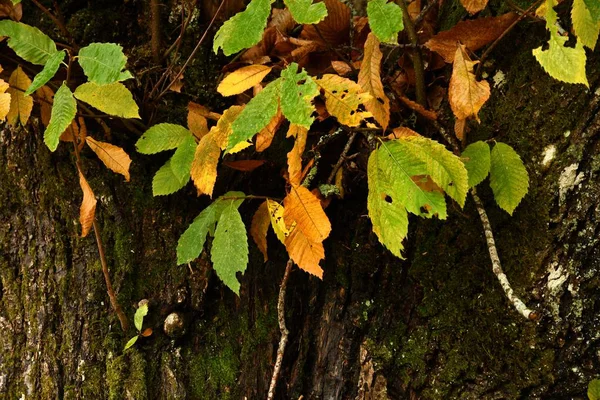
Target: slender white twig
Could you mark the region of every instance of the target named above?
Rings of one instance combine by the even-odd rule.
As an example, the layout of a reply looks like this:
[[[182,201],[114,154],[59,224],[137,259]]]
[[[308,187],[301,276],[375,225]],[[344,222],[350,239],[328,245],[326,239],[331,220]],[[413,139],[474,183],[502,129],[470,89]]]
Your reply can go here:
[[[482,223],[486,239],[494,274],[496,275],[508,299],[522,316],[530,320],[535,320],[539,317],[536,312],[528,308],[522,300],[515,294],[507,277],[503,271],[497,251],[491,226],[487,214],[483,205],[476,192],[474,187],[471,192]]]
[[[290,258],[287,263],[284,275],[280,287],[277,309],[278,313],[278,319],[281,336],[277,353],[276,362],[274,368],[268,393],[267,400],[271,400],[274,398],[277,381],[281,368],[289,333],[285,323],[285,297],[288,278],[293,265],[293,262]]]

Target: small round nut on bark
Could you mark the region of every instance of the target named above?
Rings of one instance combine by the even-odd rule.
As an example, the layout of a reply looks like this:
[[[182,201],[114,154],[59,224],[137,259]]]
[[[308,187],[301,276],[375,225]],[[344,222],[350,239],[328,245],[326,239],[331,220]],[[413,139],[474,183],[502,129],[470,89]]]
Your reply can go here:
[[[166,335],[172,338],[177,338],[181,336],[185,333],[185,329],[183,316],[180,313],[174,312],[169,314],[165,320],[163,328]]]

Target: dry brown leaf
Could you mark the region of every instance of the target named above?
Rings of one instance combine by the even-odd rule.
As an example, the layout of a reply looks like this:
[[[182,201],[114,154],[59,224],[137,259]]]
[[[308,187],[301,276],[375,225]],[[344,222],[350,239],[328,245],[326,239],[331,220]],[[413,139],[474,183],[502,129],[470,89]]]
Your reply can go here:
[[[177,77],[177,79],[169,86],[169,90],[177,93],[181,93],[181,91],[184,85],[183,78],[184,78],[183,73],[179,74],[177,71],[173,71],[171,79]]]
[[[40,105],[41,121],[46,128],[49,124],[53,102],[54,92],[47,86],[41,86],[35,93]]]
[[[217,132],[217,128],[213,127],[210,132],[201,139],[196,148],[194,159],[191,166],[190,175],[197,189],[198,196],[205,194],[212,198],[213,191],[217,176],[217,169],[218,163],[221,153],[221,148],[216,137],[219,136]]]
[[[82,232],[81,237],[86,237],[92,227],[94,220],[95,216],[95,212],[97,201],[94,194],[92,190],[80,169],[78,169],[79,174],[80,186],[82,190],[83,194],[83,198],[80,209],[80,223],[82,227]]]
[[[146,328],[141,334],[141,336],[146,337],[151,336],[153,332],[152,328]]]
[[[287,226],[291,226],[295,221],[296,225],[296,229],[300,229],[308,239],[314,242],[321,242],[327,238],[331,230],[331,225],[327,216],[321,206],[319,199],[304,186],[292,186],[290,192],[284,199],[284,218]]]
[[[421,1],[419,0],[415,0],[411,2],[410,2],[407,7],[409,15],[411,18],[411,20],[415,20],[419,15],[421,11]]]
[[[465,142],[465,137],[466,119],[459,119],[458,117],[455,121],[454,129],[455,133],[455,135],[461,142]]]
[[[293,30],[297,24],[294,20],[290,12],[287,8],[281,9],[273,8],[270,20],[267,27],[274,27],[285,35],[289,35]]]
[[[9,81],[10,87],[6,90],[11,96],[11,102],[10,109],[7,115],[7,121],[10,126],[15,126],[18,120],[24,127],[27,123],[33,107],[33,98],[30,96],[25,96],[24,91],[30,86],[31,81],[27,75],[23,71],[19,65],[10,76]]]
[[[104,164],[108,168],[114,172],[123,175],[127,181],[131,180],[129,171],[131,160],[127,153],[121,148],[112,144],[98,141],[88,135],[85,140],[89,147],[95,152],[98,157]]]
[[[403,103],[409,108],[424,117],[431,120],[437,120],[437,113],[433,111],[429,110],[405,96],[398,96],[398,99]]]
[[[272,68],[264,65],[248,65],[250,66],[243,67],[226,76],[221,82],[217,88],[217,91],[224,96],[230,96],[242,93],[260,83],[266,75],[268,75]]]
[[[366,108],[385,131],[388,125],[390,117],[390,102],[384,91],[380,75],[380,66],[382,57],[382,53],[379,48],[380,42],[373,33],[369,33],[364,48],[364,56],[358,78],[358,83],[366,93],[371,94],[372,98],[366,101],[364,104]]]
[[[425,46],[441,55],[447,63],[452,63],[459,43],[463,43],[470,51],[475,51],[497,39],[518,17],[516,13],[510,12],[497,17],[490,17],[480,18],[460,22],[449,30],[440,32],[425,43]]]
[[[444,194],[443,188],[442,190],[428,175],[417,175],[411,177],[411,178],[415,184],[425,191],[430,192],[436,191]]]
[[[208,119],[210,119],[216,121],[221,117],[221,114],[213,112],[209,110],[205,107],[199,104],[192,102],[191,101],[188,105],[188,110],[192,111],[196,113]]]
[[[7,17],[17,22],[21,20],[22,16],[22,4],[20,3],[14,5],[11,0],[0,0],[0,17]]]
[[[188,106],[187,124],[189,129],[196,138],[200,139],[208,133],[208,128],[207,121],[206,117],[199,112],[199,108],[195,106],[194,107],[195,103],[190,102]]]
[[[315,25],[305,25],[300,37],[304,39],[313,40],[319,42],[328,47],[331,46],[336,47],[349,42],[350,36],[350,32],[351,12],[348,6],[337,0],[324,0],[328,14],[323,20],[316,25],[318,32],[315,28]]]
[[[267,240],[266,236],[271,222],[268,205],[267,201],[264,201],[259,207],[253,216],[250,229],[250,233],[262,254],[264,258],[264,262],[268,261],[267,246]]]
[[[236,161],[223,161],[223,165],[233,169],[245,172],[249,172],[263,165],[267,161],[263,160],[238,160]]]
[[[11,97],[10,93],[5,93],[9,88],[9,84],[0,78],[0,121],[3,121],[6,117],[10,109],[11,101]],[[2,68],[0,65],[0,72],[2,72]]]
[[[304,152],[307,137],[308,129],[299,125],[291,124],[288,131],[287,137],[295,136],[295,141],[294,146],[291,151],[287,154],[288,166],[288,178],[291,185],[296,186],[301,184],[302,176],[302,156]]]
[[[418,133],[411,129],[407,127],[397,127],[399,128],[394,128],[391,134],[387,135],[386,138],[391,140],[404,138],[412,136],[422,136],[418,134]]]
[[[487,6],[488,0],[460,0],[463,6],[470,14],[474,14],[482,10]]]
[[[319,264],[319,263],[325,256],[324,248],[322,243],[312,241],[297,227],[291,231],[285,242],[286,249],[290,257],[301,269],[322,279],[323,275],[323,271]]]
[[[342,76],[344,76],[349,74],[353,71],[352,70],[346,61],[331,61],[331,65],[334,71],[338,74]]]
[[[79,126],[76,121],[77,120],[73,120],[66,130],[62,133],[60,137],[60,141],[68,142],[72,142],[74,141],[74,137],[79,137]]]
[[[372,115],[366,112],[360,111],[358,108],[371,98],[370,94],[363,92],[361,86],[354,82],[346,78],[331,74],[326,74],[320,79],[314,81],[324,90],[327,110],[330,114],[337,118],[340,123],[351,127],[358,126],[365,119]]]
[[[284,120],[282,113],[280,108],[278,108],[277,114],[272,118],[268,125],[259,132],[256,137],[256,142],[255,147],[257,152],[261,152],[265,150],[270,146],[275,135],[280,126]]]
[[[465,50],[465,46],[461,45],[456,51],[449,88],[449,100],[452,111],[458,119],[465,119],[469,117],[473,117],[479,121],[478,114],[479,110],[488,99],[490,95],[490,87],[487,81],[477,81],[472,67],[479,62],[471,61]]]

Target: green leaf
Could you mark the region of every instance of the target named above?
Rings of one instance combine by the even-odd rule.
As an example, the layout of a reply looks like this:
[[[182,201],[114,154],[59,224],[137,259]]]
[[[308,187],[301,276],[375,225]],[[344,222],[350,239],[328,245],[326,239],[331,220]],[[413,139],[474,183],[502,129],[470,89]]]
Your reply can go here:
[[[109,43],[93,43],[80,50],[77,59],[89,81],[93,82],[99,85],[104,85],[132,78],[130,71],[123,71],[127,62],[127,58],[124,54],[120,45]]]
[[[600,400],[600,381],[599,379],[595,379],[591,381],[590,381],[588,385],[588,389],[587,393],[589,400]]]
[[[594,19],[585,4],[584,0],[574,0],[571,12],[571,17],[575,33],[583,45],[593,50],[598,39],[600,27],[600,23]],[[596,3],[600,5],[600,2]]]
[[[58,145],[60,137],[74,119],[77,109],[76,101],[72,93],[65,83],[63,83],[56,93],[54,98],[49,125],[46,129],[44,136],[44,141],[49,149],[53,152],[55,151]]]
[[[160,152],[177,148],[188,138],[193,138],[192,132],[180,125],[166,123],[162,123],[153,126],[144,133],[140,139],[136,143],[136,147],[137,151],[143,154],[154,154]]]
[[[393,2],[388,3],[387,0],[370,0],[367,5],[367,11],[370,28],[381,43],[397,44],[398,33],[404,29],[402,11],[400,7]]]
[[[190,172],[180,180],[173,172],[171,165],[171,158],[157,171],[153,179],[152,185],[153,191],[153,196],[167,195],[174,193],[182,188],[186,185],[190,178]]]
[[[28,62],[39,65],[45,65],[48,59],[57,52],[56,44],[46,35],[36,28],[22,23],[15,22],[11,20],[2,20],[0,23],[0,36],[9,36],[8,44],[10,48],[14,50],[17,55]]]
[[[568,39],[568,36],[561,36],[556,25],[557,17],[556,11],[552,8],[556,5],[555,0],[546,0],[546,12],[545,16],[547,29],[550,31],[550,38],[548,44],[548,49],[542,51],[542,45],[532,51],[534,56],[549,75],[558,80],[568,83],[581,83],[589,87],[586,75],[585,67],[586,63],[586,55],[581,40],[577,41],[575,48],[564,46]]]
[[[21,1],[22,0],[12,0],[12,4],[15,5],[19,4]]]
[[[136,336],[132,337],[126,344],[123,351],[124,351],[128,349],[134,345],[137,341],[139,337],[137,334]]]
[[[181,182],[186,176],[190,176],[190,171],[192,163],[194,159],[196,148],[196,142],[193,136],[188,136],[184,140],[177,148],[171,159],[171,166],[173,173]]]
[[[497,204],[511,215],[522,199],[528,191],[529,184],[527,171],[520,158],[513,148],[506,144],[502,143],[497,143],[492,150],[491,155],[490,180],[490,185],[494,194]]]
[[[124,118],[139,118],[139,109],[133,98],[131,93],[122,83],[118,82],[101,86],[92,82],[88,82],[77,87],[74,94],[76,98],[107,114]]]
[[[600,2],[597,0],[584,0],[585,4],[591,15],[594,21],[599,22],[600,22]]]
[[[149,304],[145,303],[136,310],[134,317],[134,324],[137,330],[140,331],[142,330],[143,320],[146,315],[147,315],[148,311],[148,305]]]
[[[249,140],[257,133],[267,126],[270,121],[276,115],[279,104],[279,91],[282,80],[278,79],[270,83],[247,104],[239,115],[232,124],[232,132],[229,136],[228,140],[227,151],[232,149],[241,142]]]
[[[248,246],[246,229],[234,200],[226,200],[219,219],[217,225],[211,251],[211,259],[215,270],[220,279],[233,291],[239,295],[240,284],[236,276],[237,272],[245,272],[248,261]]]
[[[367,202],[369,218],[371,219],[374,231],[378,237],[380,242],[396,256],[403,259],[401,252],[403,249],[402,241],[407,236],[408,230],[408,217],[406,208],[400,201],[403,196],[400,185],[395,184],[395,173],[394,168],[390,167],[389,162],[388,155],[381,151],[376,150],[371,153],[368,163],[368,183],[369,189]]]
[[[271,5],[274,0],[251,0],[246,9],[242,12],[238,13],[223,24],[214,37],[213,50],[216,54],[219,48],[223,49],[224,54],[228,56],[238,52],[243,49],[251,47],[260,41],[267,23],[267,19],[271,11]]]
[[[320,93],[317,85],[311,77],[303,70],[299,73],[297,73],[298,64],[292,62],[281,74],[281,96],[280,101],[282,112],[291,123],[310,128],[314,118],[310,116],[316,110],[312,103],[312,99]]]
[[[203,249],[207,234],[210,232],[214,233],[214,228],[220,213],[220,209],[216,206],[217,202],[215,202],[203,210],[193,221],[179,239],[177,247],[177,261],[178,265],[187,263],[199,257]]]
[[[316,24],[322,20],[327,16],[327,10],[325,3],[321,2],[312,4],[312,0],[284,0],[285,5],[287,6],[294,20],[300,24]]]
[[[28,96],[44,85],[51,79],[52,79],[58,70],[62,61],[63,61],[65,55],[65,51],[63,50],[54,54],[49,58],[41,72],[38,73],[31,84],[27,89],[24,94]]]
[[[474,187],[483,181],[488,176],[490,169],[491,158],[489,145],[482,141],[478,141],[469,145],[463,152],[461,156],[465,165],[465,167],[468,173],[468,183],[470,188]]]

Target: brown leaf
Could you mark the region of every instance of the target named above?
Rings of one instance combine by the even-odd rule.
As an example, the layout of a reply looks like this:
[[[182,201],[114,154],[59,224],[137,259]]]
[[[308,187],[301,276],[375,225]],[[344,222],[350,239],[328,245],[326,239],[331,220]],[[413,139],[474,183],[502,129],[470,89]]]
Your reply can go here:
[[[422,136],[418,134],[418,133],[407,127],[397,127],[399,128],[394,128],[391,134],[387,135],[386,138],[391,140],[395,139],[399,139],[414,136]]]
[[[153,332],[152,328],[146,328],[141,334],[141,336],[146,337],[147,337],[151,336]]]
[[[280,108],[278,108],[277,114],[272,118],[268,125],[259,132],[256,137],[256,142],[255,147],[257,152],[261,152],[265,150],[270,146],[275,135],[280,126],[284,120],[282,113]]]
[[[364,48],[364,56],[358,78],[358,83],[366,93],[371,94],[372,98],[364,102],[366,108],[385,131],[388,125],[390,117],[390,102],[384,91],[380,75],[380,67],[382,56],[380,49],[380,42],[373,33],[369,33]]]
[[[291,231],[285,242],[286,249],[291,259],[302,269],[322,279],[323,271],[319,264],[319,263],[325,256],[323,244],[320,242],[315,242],[310,239],[297,227]]]
[[[488,2],[488,0],[460,0],[462,5],[464,6],[467,11],[471,14],[477,13],[485,8]]]
[[[199,111],[199,108],[195,103],[191,102],[188,105],[187,125],[189,129],[196,138],[200,139],[208,133],[208,129],[207,120],[205,116]]]
[[[285,35],[289,35],[293,30],[297,24],[294,20],[290,12],[287,8],[281,9],[273,8],[271,18],[268,24],[268,27],[274,27]]]
[[[268,261],[267,246],[267,241],[266,237],[271,221],[268,205],[267,201],[264,201],[259,207],[255,213],[252,220],[250,229],[250,233],[262,254],[264,258],[264,262]]]
[[[433,111],[428,110],[421,105],[413,101],[405,96],[398,96],[398,99],[403,103],[409,108],[424,117],[430,120],[437,120],[437,113]]]
[[[304,152],[307,137],[308,129],[304,127],[295,124],[291,124],[288,131],[287,137],[295,136],[295,141],[294,146],[291,151],[287,154],[288,166],[288,171],[289,181],[292,186],[297,186],[301,184],[302,176],[302,156]]]
[[[181,93],[181,91],[184,85],[183,78],[184,78],[183,73],[179,74],[178,71],[173,71],[170,79],[177,77],[177,79],[169,86],[169,90],[170,90],[177,93]]]
[[[54,92],[47,86],[43,86],[37,90],[35,94],[39,101],[40,107],[41,120],[44,126],[47,127],[49,123],[50,119],[52,106],[53,102]]]
[[[260,83],[266,75],[268,75],[272,68],[264,65],[248,65],[250,66],[243,67],[226,76],[221,82],[217,88],[217,91],[224,96],[230,96],[242,93]]]
[[[11,96],[11,102],[10,109],[7,115],[7,121],[10,126],[15,126],[18,120],[24,127],[27,123],[33,107],[33,98],[30,96],[25,96],[24,91],[30,86],[31,81],[27,75],[23,71],[19,65],[10,76],[9,81],[10,87],[6,90]]]
[[[129,171],[131,160],[127,153],[121,148],[112,144],[98,141],[89,136],[85,140],[89,147],[94,151],[105,166],[114,172],[123,175],[128,182],[130,179],[130,175]]]
[[[77,120],[73,120],[66,130],[62,133],[60,137],[60,141],[68,142],[72,142],[74,141],[74,137],[79,137],[79,126],[76,121]]]
[[[478,63],[471,61],[465,50],[465,46],[462,45],[457,48],[453,66],[453,70],[449,87],[449,100],[452,111],[458,119],[465,119],[469,117],[473,117],[479,121],[478,114],[479,110],[488,99],[490,95],[490,88],[487,81],[477,81],[472,67]]]
[[[447,63],[453,63],[458,43],[463,43],[470,51],[475,51],[497,39],[518,17],[516,13],[510,12],[497,17],[490,17],[480,18],[460,22],[449,30],[440,32],[425,43],[425,46],[441,55]]]
[[[189,111],[193,110],[193,112],[198,114],[208,119],[214,120],[217,121],[221,116],[221,114],[213,112],[212,112],[205,107],[199,104],[192,102],[191,101],[188,105],[188,109]]]
[[[223,161],[223,165],[233,169],[245,172],[249,172],[263,165],[267,161],[263,160],[239,160],[237,161]]]
[[[300,37],[304,39],[313,40],[321,43],[327,46],[331,46],[336,47],[349,42],[350,36],[350,32],[351,12],[348,6],[337,0],[324,0],[328,14],[323,20],[316,25],[318,32],[313,25],[305,25]]]
[[[454,129],[455,135],[461,142],[464,142],[465,138],[466,119],[461,119],[457,118],[455,121]]]
[[[291,226],[295,221],[296,225],[296,229],[300,229],[309,240],[320,243],[328,237],[331,230],[331,225],[326,214],[322,208],[318,198],[312,194],[305,186],[292,186],[290,192],[284,199],[284,208],[285,206],[284,218],[287,226]]]
[[[331,61],[331,64],[334,71],[338,74],[342,76],[349,75],[352,71],[352,70],[346,61]]]
[[[92,190],[80,169],[78,169],[79,175],[80,184],[83,194],[83,198],[80,209],[80,223],[82,227],[82,233],[81,237],[86,237],[92,227],[94,220],[95,216],[95,212],[97,201],[94,194]]]
[[[17,22],[21,20],[22,16],[22,5],[21,3],[14,5],[11,0],[0,0],[0,17],[7,17]]]
[[[213,127],[210,132],[201,139],[196,149],[194,159],[191,166],[190,174],[199,195],[206,194],[212,197],[213,191],[217,176],[217,169],[218,163],[221,153],[221,148],[215,137],[218,136],[216,127]]]

